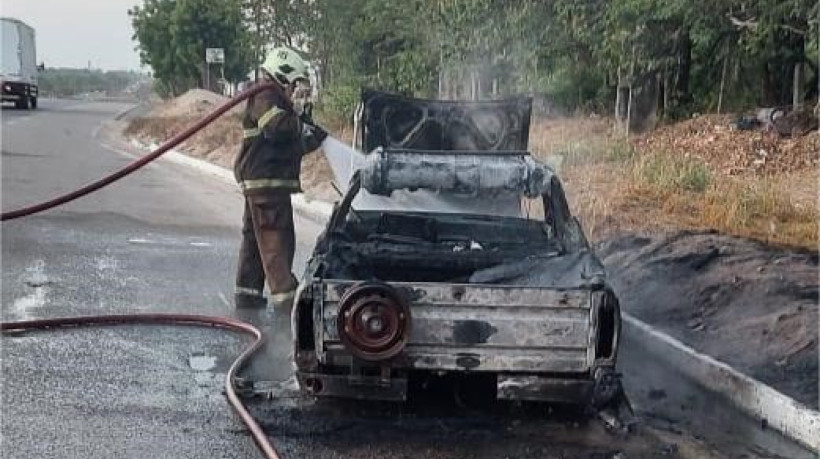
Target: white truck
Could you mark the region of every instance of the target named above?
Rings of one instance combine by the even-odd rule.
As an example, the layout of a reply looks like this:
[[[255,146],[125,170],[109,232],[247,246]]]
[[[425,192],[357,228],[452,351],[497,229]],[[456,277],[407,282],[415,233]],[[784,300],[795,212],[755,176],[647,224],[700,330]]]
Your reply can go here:
[[[2,48],[0,75],[0,88],[2,88],[2,102],[12,101],[18,109],[37,108],[38,94],[37,75],[38,69],[36,61],[35,32],[33,28],[21,21],[16,19],[3,17],[0,21],[1,32],[0,41]]]

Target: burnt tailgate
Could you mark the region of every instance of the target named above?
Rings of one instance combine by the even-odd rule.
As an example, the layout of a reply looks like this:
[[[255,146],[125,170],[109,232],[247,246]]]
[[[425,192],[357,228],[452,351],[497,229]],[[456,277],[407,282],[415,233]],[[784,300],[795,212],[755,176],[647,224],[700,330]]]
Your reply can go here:
[[[592,293],[585,289],[561,290],[541,288],[506,286],[482,286],[462,284],[416,283],[390,282],[391,286],[406,295],[409,302],[412,319],[410,338],[402,354],[392,362],[393,366],[420,369],[563,373],[579,373],[589,371],[594,357],[590,315]],[[317,328],[318,350],[323,361],[333,354],[344,354],[345,350],[338,333],[336,321],[343,292],[355,282],[327,280],[323,284],[321,311],[322,326]]]

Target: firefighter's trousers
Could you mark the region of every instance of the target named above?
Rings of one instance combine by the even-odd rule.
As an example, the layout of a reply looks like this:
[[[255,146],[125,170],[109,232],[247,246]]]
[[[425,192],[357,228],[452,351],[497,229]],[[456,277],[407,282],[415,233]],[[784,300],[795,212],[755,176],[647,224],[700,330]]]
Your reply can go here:
[[[271,295],[270,300],[275,305],[292,303],[297,285],[297,281],[291,271],[295,252],[295,238],[292,205],[289,192],[272,192],[246,196],[242,232],[242,239],[238,262],[235,298],[237,307],[248,307],[265,306],[263,292],[265,279],[267,279]]]

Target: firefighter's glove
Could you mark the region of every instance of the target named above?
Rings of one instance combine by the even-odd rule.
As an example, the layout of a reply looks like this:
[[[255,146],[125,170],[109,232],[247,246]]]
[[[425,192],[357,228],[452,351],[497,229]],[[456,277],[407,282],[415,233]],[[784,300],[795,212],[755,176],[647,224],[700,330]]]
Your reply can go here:
[[[319,145],[328,137],[328,133],[324,129],[317,125],[311,125],[310,129],[314,138]]]

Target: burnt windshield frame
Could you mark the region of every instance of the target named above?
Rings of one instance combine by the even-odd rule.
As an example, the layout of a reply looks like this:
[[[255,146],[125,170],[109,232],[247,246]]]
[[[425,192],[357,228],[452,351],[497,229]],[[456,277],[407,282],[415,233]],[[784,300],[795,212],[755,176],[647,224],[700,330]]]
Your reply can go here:
[[[368,89],[363,89],[361,98],[363,104],[361,137],[360,141],[365,151],[371,151],[379,147],[388,148],[400,148],[408,150],[443,150],[447,151],[478,150],[482,151],[527,150],[532,107],[532,98],[523,96],[497,100],[465,101],[422,99]],[[404,136],[405,144],[391,142],[390,126],[385,117],[392,111],[398,113],[417,110],[417,120],[404,120],[408,131]],[[503,120],[495,133],[476,125],[473,114],[483,113],[495,114],[496,120]],[[473,144],[458,146],[458,135],[471,139]],[[454,126],[465,128],[459,132]]]

